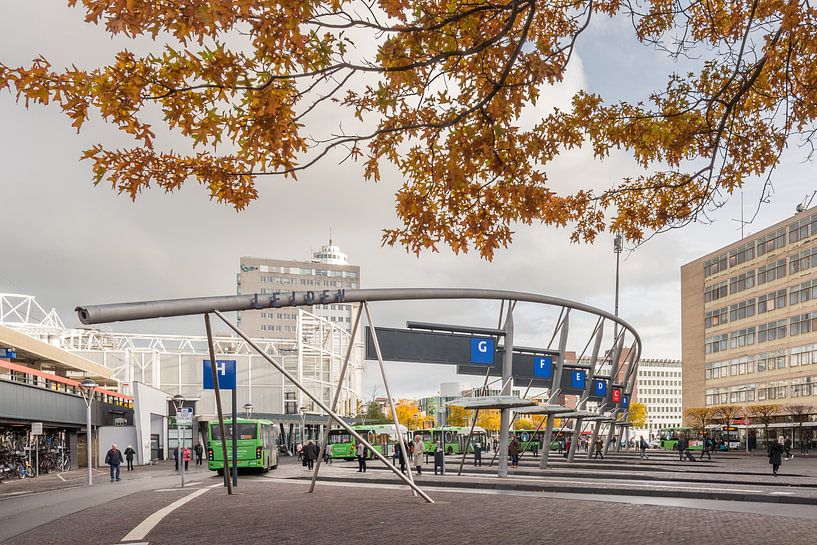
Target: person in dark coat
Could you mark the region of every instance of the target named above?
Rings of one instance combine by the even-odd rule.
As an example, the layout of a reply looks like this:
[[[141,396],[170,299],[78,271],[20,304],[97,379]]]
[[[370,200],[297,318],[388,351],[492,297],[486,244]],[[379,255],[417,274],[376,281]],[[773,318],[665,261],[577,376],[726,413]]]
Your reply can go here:
[[[773,475],[777,477],[779,468],[782,462],[782,454],[784,451],[784,438],[780,436],[777,442],[775,442],[770,445],[768,450],[769,462],[773,467]]]
[[[133,470],[133,464],[134,456],[136,452],[131,445],[129,445],[124,452],[125,458],[127,462],[127,470]]]
[[[478,443],[474,443],[473,452],[474,450],[474,465],[476,466],[480,466],[481,468],[481,459],[482,449],[480,444]]]
[[[121,452],[115,443],[107,453],[104,462],[110,466],[110,470],[111,482],[120,481],[120,466],[124,460]]]
[[[317,444],[310,440],[304,449],[304,456],[307,463],[307,468],[311,471],[314,467],[314,463],[317,459],[320,454],[320,450]]]
[[[787,459],[793,458],[795,456],[790,452],[792,444],[792,443],[791,439],[787,436],[786,435],[784,442],[784,447],[786,458]]]
[[[203,449],[203,445],[202,447],[201,443],[197,443],[194,448],[195,458],[195,464],[198,465],[202,465]]]

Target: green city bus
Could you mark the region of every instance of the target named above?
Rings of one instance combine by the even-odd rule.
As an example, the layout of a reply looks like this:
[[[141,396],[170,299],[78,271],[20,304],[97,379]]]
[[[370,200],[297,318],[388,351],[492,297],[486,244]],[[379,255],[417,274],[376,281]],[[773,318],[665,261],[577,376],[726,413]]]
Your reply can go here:
[[[393,424],[377,424],[375,425],[354,425],[350,427],[367,440],[377,451],[387,457],[391,454],[390,447],[400,439]],[[346,429],[338,428],[329,431],[328,438],[328,443],[331,447],[331,458],[338,459],[352,460],[356,458],[356,440]],[[399,430],[403,437],[408,441],[407,427],[400,425]],[[370,452],[369,457],[374,457]]]
[[[659,429],[659,440],[660,448],[666,450],[678,450],[677,444],[679,439],[683,436],[688,437],[686,438],[694,437],[694,428],[688,427],[675,427],[671,428]],[[697,443],[699,442],[690,440],[690,450],[699,450],[703,447]]]
[[[419,435],[424,443],[426,453],[433,454],[442,436],[444,443],[444,450],[446,454],[462,454],[471,427],[446,426],[441,428],[418,429],[411,432],[410,437],[412,441],[415,436]],[[486,450],[488,443],[487,432],[481,427],[475,425],[471,439],[471,443],[468,447],[468,453],[473,452],[473,444],[479,444],[482,450]]]
[[[253,468],[265,471],[278,468],[278,430],[271,421],[256,419],[237,419],[236,423],[237,463],[237,468]],[[221,439],[218,421],[211,421],[208,426],[207,451],[208,469],[217,471],[219,475],[223,475],[223,457]],[[225,433],[227,437],[227,460],[232,466],[232,451],[233,423],[231,419],[224,421]]]
[[[511,430],[511,434],[519,438],[521,448],[525,451],[533,451],[535,446],[536,450],[541,451],[545,434],[545,430],[541,428],[538,431],[533,429],[527,429]],[[559,450],[559,443],[565,444],[567,439],[571,437],[573,432],[572,428],[562,427],[553,429],[551,440],[550,450]]]

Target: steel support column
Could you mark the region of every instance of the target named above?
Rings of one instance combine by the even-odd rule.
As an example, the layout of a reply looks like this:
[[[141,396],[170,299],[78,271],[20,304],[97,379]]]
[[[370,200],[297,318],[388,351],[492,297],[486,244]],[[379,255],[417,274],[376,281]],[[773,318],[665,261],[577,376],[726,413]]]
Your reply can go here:
[[[562,321],[558,348],[559,354],[556,367],[554,374],[549,401],[553,405],[556,401],[561,389],[560,384],[566,354],[566,350],[569,332],[569,327],[570,309],[568,308],[565,313]],[[542,452],[539,463],[539,468],[547,468],[553,429],[554,425],[555,415],[548,415],[542,447]]]
[[[515,306],[515,302],[509,300],[505,324],[505,338],[503,368],[503,387],[501,393],[502,397],[511,395],[512,389],[513,336],[514,332],[513,311]],[[510,409],[500,409],[500,432],[498,477],[505,478],[508,476],[508,451],[510,424]]]

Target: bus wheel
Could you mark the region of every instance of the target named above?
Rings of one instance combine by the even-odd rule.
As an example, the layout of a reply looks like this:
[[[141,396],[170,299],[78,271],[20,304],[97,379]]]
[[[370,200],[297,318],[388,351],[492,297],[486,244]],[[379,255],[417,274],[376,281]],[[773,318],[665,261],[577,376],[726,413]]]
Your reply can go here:
[[[453,454],[453,448],[452,446],[448,446],[446,450],[446,454],[450,455]]]

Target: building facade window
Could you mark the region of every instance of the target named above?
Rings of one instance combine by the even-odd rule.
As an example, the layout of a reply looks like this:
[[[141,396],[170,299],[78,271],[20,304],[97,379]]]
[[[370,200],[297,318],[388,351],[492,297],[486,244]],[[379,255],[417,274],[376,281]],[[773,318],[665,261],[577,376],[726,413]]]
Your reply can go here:
[[[706,313],[705,320],[705,328],[715,327],[722,324],[727,323],[727,316],[728,308],[724,306],[723,308],[711,311]]]
[[[734,331],[729,334],[729,345],[731,349],[735,349],[755,344],[755,327],[750,327],[735,331]]]
[[[755,258],[755,242],[752,241],[730,251],[729,254],[729,266],[733,267]]]
[[[733,322],[755,315],[755,299],[753,298],[730,306],[730,321]]]
[[[793,274],[804,271],[812,267],[817,267],[817,246],[797,253],[789,257],[789,268],[790,274]]]
[[[789,226],[789,242],[792,243],[806,238],[817,233],[817,214],[812,216],[809,218],[805,218],[794,223]]]
[[[759,344],[767,341],[771,341],[784,338],[786,335],[786,319],[759,325],[757,331],[757,340]]]
[[[704,276],[707,277],[727,269],[727,255],[728,254],[724,253],[704,262]]]
[[[767,253],[785,246],[786,244],[786,228],[782,228],[757,239],[756,252],[757,256],[761,256]]]
[[[813,331],[817,331],[817,312],[811,312],[791,317],[790,320],[790,335],[793,336]]]
[[[705,351],[707,354],[721,352],[727,349],[728,338],[729,338],[727,334],[723,334],[710,337],[705,340]]]
[[[728,283],[724,280],[713,285],[705,288],[704,295],[704,302],[707,303],[727,296]]]
[[[783,289],[758,297],[757,310],[759,314],[769,312],[779,308],[782,308],[786,306],[786,289]]]
[[[817,280],[814,280],[802,283],[791,287],[790,290],[790,304],[794,305],[808,301],[812,299],[817,299]]]
[[[729,294],[735,294],[753,288],[755,285],[755,271],[754,270],[734,276],[729,279]]]
[[[781,259],[776,262],[757,268],[757,281],[759,285],[779,279],[786,276],[786,259]]]

